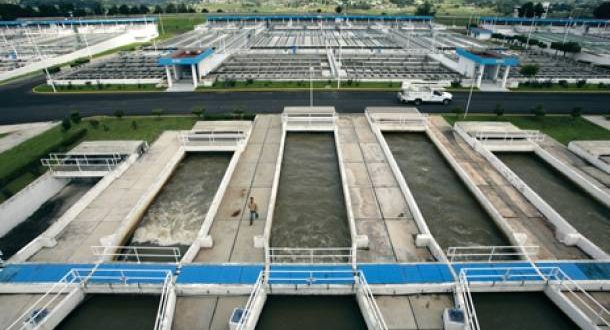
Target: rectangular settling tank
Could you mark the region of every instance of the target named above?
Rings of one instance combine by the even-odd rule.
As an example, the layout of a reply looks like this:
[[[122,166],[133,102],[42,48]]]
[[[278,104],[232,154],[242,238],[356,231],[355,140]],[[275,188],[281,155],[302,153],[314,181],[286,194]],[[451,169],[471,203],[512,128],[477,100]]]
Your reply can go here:
[[[542,292],[522,292],[518,293],[472,293],[475,308],[481,329],[484,330],[490,329],[497,330],[511,330],[515,329],[524,330],[576,330],[580,328],[575,324]]]
[[[489,246],[510,245],[504,234],[500,230],[472,193],[468,189],[425,133],[384,133],[384,137],[432,233],[439,244],[444,248],[455,246]]]
[[[321,247],[350,247],[350,235],[334,137],[333,133],[287,133],[284,149],[283,159],[271,233],[271,246],[280,247],[316,248]]]
[[[80,179],[78,180],[73,180],[64,187],[54,196],[49,199],[24,221],[15,227],[0,239],[0,250],[3,254],[2,258],[6,260],[12,256],[29,243],[45,231],[54,223],[86,193],[98,182],[98,179]]]
[[[282,329],[301,330],[329,329],[338,330],[363,330],[367,329],[365,322],[355,297],[350,295],[330,296],[296,296],[270,295],[267,298],[256,327],[257,330],[278,330]]]
[[[160,297],[155,295],[124,295],[98,294],[86,296],[84,301],[65,318],[56,328],[56,330],[80,330],[84,329],[91,330],[149,330],[154,328]]]
[[[128,245],[135,246],[170,246],[179,247],[183,255],[197,235],[231,159],[232,153],[187,153],[144,214]]]
[[[558,171],[549,165],[542,159],[534,153],[497,153],[498,158],[503,162],[518,176],[578,231],[606,252],[610,254],[610,210]]]

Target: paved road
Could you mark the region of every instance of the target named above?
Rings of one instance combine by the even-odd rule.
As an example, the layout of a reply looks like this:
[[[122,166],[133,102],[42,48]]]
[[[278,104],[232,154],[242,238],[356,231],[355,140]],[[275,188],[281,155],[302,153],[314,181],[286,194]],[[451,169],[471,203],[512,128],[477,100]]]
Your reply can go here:
[[[150,114],[152,109],[161,108],[167,113],[191,113],[192,107],[203,106],[211,113],[231,111],[238,109],[259,112],[280,112],[286,105],[309,105],[309,92],[249,92],[227,93],[150,93],[46,95],[32,93],[30,88],[42,82],[40,77],[0,87],[0,124],[58,119],[62,118],[75,109],[85,116],[104,114],[111,114],[119,108],[129,114]],[[576,94],[562,93],[516,93],[473,93],[470,111],[474,113],[492,112],[497,104],[501,104],[508,113],[528,113],[534,105],[543,104],[548,113],[569,113],[575,106],[580,106],[588,113],[610,113],[610,94],[580,93]],[[339,112],[360,112],[367,106],[384,106],[399,105],[394,92],[314,92],[314,104],[335,106]],[[448,106],[436,105],[424,105],[419,108],[426,112],[449,112],[454,105],[464,107],[469,93],[454,93],[454,104]]]

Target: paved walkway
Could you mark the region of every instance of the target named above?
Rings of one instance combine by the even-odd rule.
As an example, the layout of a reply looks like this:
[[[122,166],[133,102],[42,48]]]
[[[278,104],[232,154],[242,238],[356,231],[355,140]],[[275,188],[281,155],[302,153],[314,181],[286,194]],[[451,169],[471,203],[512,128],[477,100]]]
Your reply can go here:
[[[162,134],[146,153],[109,186],[82,211],[63,231],[57,239],[57,244],[51,248],[44,248],[30,258],[30,261],[41,262],[93,262],[98,258],[92,254],[91,246],[102,245],[100,240],[115,233],[123,221],[140,199],[150,187],[155,182],[172,157],[179,151],[180,143],[177,132],[168,132]]]
[[[7,134],[7,135],[0,138],[0,153],[1,153],[14,147],[29,139],[38,135],[59,124],[59,122],[41,122],[39,123],[11,125],[0,125],[0,135]]]
[[[582,117],[594,124],[595,124],[608,130],[610,130],[610,120],[605,119],[605,116],[599,115],[592,115],[590,116],[584,116]]]
[[[555,238],[554,228],[545,217],[510,184],[493,166],[477,153],[464,141],[453,133],[452,127],[441,117],[433,116],[430,120],[430,132],[439,139],[441,143],[481,190],[494,207],[509,224],[513,232],[524,233],[528,236],[524,245],[540,246],[539,259],[584,259],[589,258],[580,249],[564,245]]]
[[[364,115],[341,115],[338,120],[338,132],[349,191],[352,202],[352,209],[356,223],[358,234],[369,235],[369,250],[358,250],[358,258],[364,262],[402,262],[431,261],[433,258],[427,248],[419,248],[415,246],[415,236],[419,234],[419,230],[408,207],[407,203],[382,150]]]
[[[208,249],[202,248],[193,262],[262,262],[264,258],[263,249],[254,248],[254,237],[263,234],[268,212],[267,208],[270,198],[280,144],[281,136],[281,119],[279,115],[258,115],[255,120],[249,142],[239,160],[222,200],[210,231],[214,243],[213,247]],[[249,196],[254,196],[259,208],[259,218],[250,226],[247,205]]]

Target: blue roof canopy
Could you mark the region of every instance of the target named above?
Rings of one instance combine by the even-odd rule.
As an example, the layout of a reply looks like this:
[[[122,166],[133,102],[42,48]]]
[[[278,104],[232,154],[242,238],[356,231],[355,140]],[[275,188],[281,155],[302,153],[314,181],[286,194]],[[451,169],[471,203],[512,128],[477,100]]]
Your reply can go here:
[[[487,29],[479,28],[477,28],[473,27],[469,29],[469,31],[477,33],[487,33],[491,34],[492,32],[492,31]]]
[[[219,16],[207,16],[208,21],[231,21],[254,20],[264,20],[268,21],[287,20],[293,19],[294,20],[326,20],[326,21],[338,19],[349,20],[384,20],[393,21],[397,20],[402,21],[431,21],[433,17],[431,16],[398,16],[376,15],[223,15]]]
[[[502,17],[484,16],[479,19],[483,22],[494,22],[497,24],[519,24],[554,25],[579,24],[589,25],[592,26],[608,24],[609,22],[608,20],[598,19],[591,19],[569,18],[532,18],[510,17]]]
[[[481,53],[477,53],[461,48],[457,48],[456,52],[458,56],[466,58],[478,64],[487,65],[496,65],[517,66],[519,63],[519,59],[515,56],[506,56],[499,53],[487,53],[489,54]]]
[[[214,53],[214,49],[209,48],[204,51],[198,54],[193,54],[193,56],[189,56],[189,54],[184,51],[178,51],[173,53],[168,57],[160,57],[158,63],[163,66],[174,65],[191,65],[200,63],[204,59],[210,56]]]
[[[41,20],[26,20],[4,21],[0,21],[0,26],[25,26],[48,25],[90,25],[113,24],[145,23],[152,23],[157,21],[157,18],[153,17],[144,17],[140,18],[127,18],[105,19],[73,19]]]

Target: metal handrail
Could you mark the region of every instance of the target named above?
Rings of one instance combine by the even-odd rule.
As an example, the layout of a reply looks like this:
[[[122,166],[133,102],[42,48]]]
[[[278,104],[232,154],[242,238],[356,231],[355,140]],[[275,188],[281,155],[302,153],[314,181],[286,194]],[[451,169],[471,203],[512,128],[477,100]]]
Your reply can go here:
[[[294,123],[311,125],[318,124],[322,123],[335,124],[336,120],[336,114],[324,113],[312,113],[305,112],[301,113],[292,113],[288,114],[283,112],[281,116],[282,120],[285,124]]]
[[[167,306],[169,299],[168,299],[170,292],[173,288],[174,282],[174,276],[169,271],[165,278],[164,284],[161,295],[155,323],[154,330],[160,330],[164,328],[165,318],[165,314],[167,310]]]
[[[352,263],[354,247],[326,248],[300,248],[278,247],[269,247],[267,250],[269,257],[270,263],[286,263],[290,262],[299,263],[299,261],[303,263],[314,263],[318,262],[327,263]],[[345,261],[337,261],[337,259],[345,259]]]
[[[369,306],[372,313],[378,329],[383,330],[387,330],[388,328],[380,309],[364,275],[360,270],[357,277],[358,284],[358,288],[363,291],[362,292],[365,299]]]
[[[184,146],[191,143],[207,143],[211,145],[216,144],[220,142],[230,142],[236,145],[240,144],[246,139],[247,135],[243,130],[237,130],[229,132],[216,132],[212,130],[204,133],[199,133],[192,131],[183,131],[181,134],[181,139]]]
[[[94,256],[127,257],[125,258],[135,257],[138,264],[141,263],[143,258],[162,258],[173,259],[175,263],[179,263],[181,258],[181,253],[179,247],[162,247],[140,246],[91,246],[92,252]],[[153,253],[140,252],[141,251],[166,251],[171,252],[171,254]]]
[[[89,169],[100,170],[102,168],[106,168],[104,170],[110,171],[124,160],[124,155],[116,153],[105,155],[97,155],[101,157],[90,157],[94,155],[80,154],[58,153],[52,153],[46,158],[42,158],[41,163],[43,166],[48,167],[51,171],[55,171],[59,168],[63,166],[70,168],[76,167],[77,171],[85,171]]]
[[[274,284],[282,284],[276,282],[283,282],[283,284],[305,284],[309,285],[322,284],[333,282],[346,282],[343,284],[349,284],[354,285],[356,283],[354,270],[275,270],[271,269],[266,275],[267,283],[271,285]],[[300,274],[307,275],[300,277],[291,276],[281,277],[275,277],[274,274],[292,274],[290,275]],[[333,275],[335,277],[321,277],[316,275],[321,274]],[[335,276],[338,275],[344,275],[347,274],[346,276]]]
[[[456,258],[461,258],[486,259],[486,261],[491,262],[495,256],[506,257],[510,256],[521,257],[529,257],[537,255],[539,252],[539,246],[460,246],[458,247],[449,247],[446,254],[449,258],[450,262],[454,263]]]
[[[544,139],[544,134],[537,130],[521,130],[516,132],[499,132],[479,131],[474,133],[474,137],[478,140],[485,141],[492,139],[498,139],[504,141],[514,142],[516,140],[522,140],[524,139],[530,142],[542,142]]]
[[[261,293],[264,289],[263,285],[264,279],[264,274],[265,273],[261,272],[258,277],[254,287],[249,297],[245,306],[242,314],[238,322],[237,321],[237,326],[236,330],[244,330],[247,323],[250,317],[252,317],[252,313],[250,313],[257,299]]]
[[[463,272],[460,272],[459,277],[459,282],[456,288],[458,295],[461,295],[464,304],[463,308],[465,315],[465,321],[466,329],[475,330],[479,330],[480,328],[476,311],[468,283],[468,280]]]

